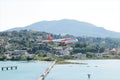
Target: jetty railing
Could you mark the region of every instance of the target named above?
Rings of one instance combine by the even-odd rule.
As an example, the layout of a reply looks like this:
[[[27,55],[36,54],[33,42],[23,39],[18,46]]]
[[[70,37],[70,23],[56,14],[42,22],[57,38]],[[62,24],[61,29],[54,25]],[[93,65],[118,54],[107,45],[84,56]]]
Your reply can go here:
[[[2,71],[7,70],[16,70],[17,68],[17,66],[8,66],[4,67],[1,67],[1,69]]]

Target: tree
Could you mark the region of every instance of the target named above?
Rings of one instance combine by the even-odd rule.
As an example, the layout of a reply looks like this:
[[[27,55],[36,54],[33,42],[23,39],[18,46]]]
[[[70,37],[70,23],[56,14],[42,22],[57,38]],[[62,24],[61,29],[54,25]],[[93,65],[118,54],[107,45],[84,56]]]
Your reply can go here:
[[[21,61],[22,59],[23,61],[27,60],[27,56],[26,55],[22,55],[19,57]]]
[[[47,56],[44,50],[39,50],[35,53],[39,56],[42,57],[46,57]]]
[[[87,52],[86,55],[88,58],[92,58],[95,57],[94,53],[90,52]]]

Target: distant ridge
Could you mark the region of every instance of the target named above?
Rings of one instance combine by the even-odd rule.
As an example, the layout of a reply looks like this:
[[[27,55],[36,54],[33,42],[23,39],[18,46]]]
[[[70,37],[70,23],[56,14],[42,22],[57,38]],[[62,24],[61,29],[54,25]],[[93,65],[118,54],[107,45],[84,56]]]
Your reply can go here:
[[[92,24],[85,22],[83,22],[75,20],[65,19],[63,19],[61,20],[46,21],[42,21],[34,23],[25,27],[20,27],[11,29],[8,31],[19,30],[25,30],[23,29],[32,30],[41,31],[50,32],[56,34],[70,34],[76,36],[85,36],[100,37],[104,37],[102,38],[107,37],[116,38],[120,38],[120,33],[118,32],[110,31],[105,29],[101,27],[96,26]]]

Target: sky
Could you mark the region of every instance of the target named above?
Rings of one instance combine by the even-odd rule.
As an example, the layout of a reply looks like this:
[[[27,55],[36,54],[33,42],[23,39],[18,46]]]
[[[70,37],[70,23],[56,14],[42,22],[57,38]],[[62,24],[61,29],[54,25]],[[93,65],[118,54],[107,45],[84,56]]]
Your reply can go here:
[[[76,20],[90,23],[100,27],[104,27],[105,29],[113,31],[120,32],[120,0],[0,0],[0,31],[3,31],[11,28],[18,27],[24,27],[33,23],[45,20],[49,21],[52,20],[70,19],[72,19]]]

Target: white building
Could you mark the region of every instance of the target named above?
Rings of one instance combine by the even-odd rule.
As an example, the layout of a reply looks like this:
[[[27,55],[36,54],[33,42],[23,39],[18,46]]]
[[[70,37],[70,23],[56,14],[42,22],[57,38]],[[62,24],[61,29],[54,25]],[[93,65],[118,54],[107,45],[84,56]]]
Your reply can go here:
[[[78,58],[85,57],[86,57],[86,54],[80,53],[76,53],[78,54],[73,55]]]
[[[13,51],[9,51],[2,53],[5,55],[28,55],[28,52],[25,50],[15,50]]]

